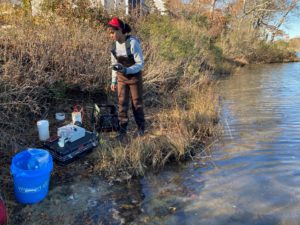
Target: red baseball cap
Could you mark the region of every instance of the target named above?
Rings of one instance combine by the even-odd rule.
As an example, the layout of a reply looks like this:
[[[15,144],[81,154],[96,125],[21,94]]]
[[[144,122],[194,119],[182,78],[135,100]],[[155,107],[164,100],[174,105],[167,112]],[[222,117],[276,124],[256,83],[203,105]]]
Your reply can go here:
[[[108,25],[113,27],[116,28],[123,30],[123,28],[122,24],[123,26],[122,22],[117,18],[119,17],[114,17],[113,19],[108,22]]]

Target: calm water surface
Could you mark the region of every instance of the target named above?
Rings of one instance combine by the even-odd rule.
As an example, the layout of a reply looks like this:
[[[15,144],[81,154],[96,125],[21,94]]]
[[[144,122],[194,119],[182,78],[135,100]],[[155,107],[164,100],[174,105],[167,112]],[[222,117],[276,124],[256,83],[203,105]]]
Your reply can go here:
[[[143,213],[135,220],[136,224],[263,224],[300,224],[300,63],[285,64],[257,65],[244,69],[222,81],[219,88],[222,99],[222,119],[225,129],[222,139],[214,147],[213,160],[210,164],[202,166],[197,160],[175,171],[171,169],[164,171],[158,176],[153,175],[146,177],[143,181],[143,190],[146,197],[142,203]]]

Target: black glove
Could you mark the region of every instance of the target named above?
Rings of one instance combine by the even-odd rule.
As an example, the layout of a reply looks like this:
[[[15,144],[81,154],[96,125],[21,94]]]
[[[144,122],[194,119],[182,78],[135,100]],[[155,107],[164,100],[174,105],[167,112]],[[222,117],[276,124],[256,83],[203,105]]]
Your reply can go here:
[[[125,75],[126,75],[126,67],[125,67],[121,64],[119,63],[115,63],[117,64],[112,65],[112,70],[122,73]]]

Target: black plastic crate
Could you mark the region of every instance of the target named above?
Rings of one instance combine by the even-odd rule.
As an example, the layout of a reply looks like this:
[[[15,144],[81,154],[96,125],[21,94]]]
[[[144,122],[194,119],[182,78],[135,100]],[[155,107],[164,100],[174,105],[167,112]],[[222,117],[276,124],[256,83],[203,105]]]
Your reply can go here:
[[[115,105],[105,104],[101,104],[99,105],[95,104],[94,108],[94,112],[93,114],[95,126],[95,130],[99,132],[105,132],[118,131],[119,129],[118,117],[117,113],[117,109]]]

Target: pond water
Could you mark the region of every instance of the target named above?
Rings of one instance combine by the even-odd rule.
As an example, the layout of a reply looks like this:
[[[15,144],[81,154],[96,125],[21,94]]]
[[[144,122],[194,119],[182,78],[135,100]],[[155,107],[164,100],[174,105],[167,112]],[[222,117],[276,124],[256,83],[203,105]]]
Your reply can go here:
[[[225,128],[223,137],[213,146],[213,159],[209,165],[203,165],[196,161],[192,162],[177,170],[167,170],[156,176],[148,176],[143,181],[143,191],[145,198],[142,205],[143,213],[135,220],[137,225],[146,220],[145,224],[273,224],[299,224],[300,218],[300,90],[300,63],[293,63],[289,64],[275,64],[250,66],[221,81],[219,88],[221,97],[222,109],[221,118]]]
[[[224,135],[212,145],[213,151],[212,160],[206,163],[196,157],[194,160],[179,166],[168,166],[157,174],[148,174],[143,179],[133,181],[128,184],[111,184],[98,177],[90,177],[76,174],[68,180],[52,181],[49,194],[45,200],[38,204],[21,208],[18,216],[13,218],[12,224],[159,224],[212,224],[232,224],[291,225],[300,223],[300,87],[300,63],[256,65],[241,69],[237,73],[222,80],[219,87],[221,99],[221,121],[224,126]]]

